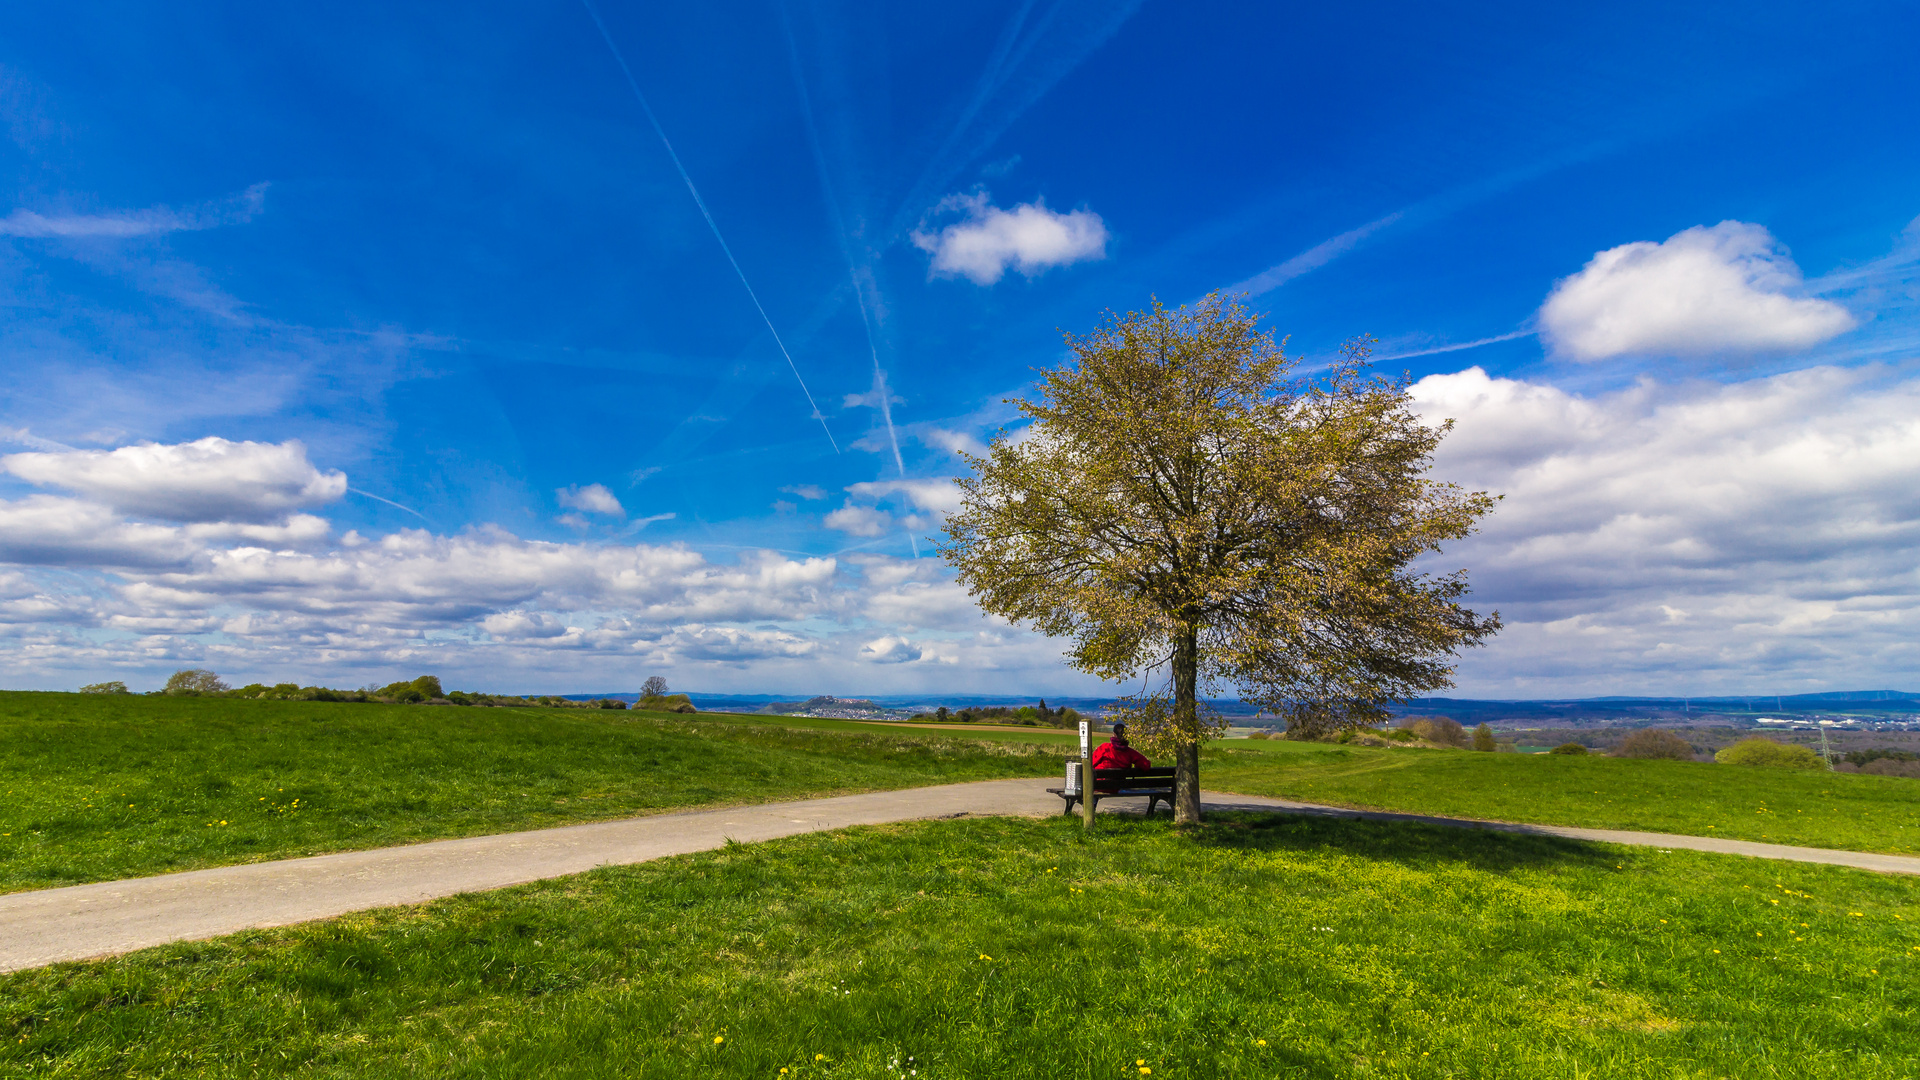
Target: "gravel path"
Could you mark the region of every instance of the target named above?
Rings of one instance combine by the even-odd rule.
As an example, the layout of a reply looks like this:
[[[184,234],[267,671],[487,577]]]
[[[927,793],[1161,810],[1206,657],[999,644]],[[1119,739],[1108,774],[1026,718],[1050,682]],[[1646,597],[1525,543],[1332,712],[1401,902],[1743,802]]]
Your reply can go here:
[[[921,788],[745,807],[666,814],[599,823],[190,871],[145,878],[0,895],[0,972],[116,954],[175,941],[209,938],[250,928],[289,925],[373,908],[406,904],[721,847],[729,840],[750,842],[857,825],[970,815],[1038,815],[1060,813],[1061,801],[1043,790],[1054,780],[1016,779]],[[1920,874],[1920,859],[1687,836],[1500,823],[1407,814],[1355,811],[1270,798],[1203,792],[1208,810],[1254,810],[1474,828],[1620,844],[1683,849],[1838,865],[1890,873]]]

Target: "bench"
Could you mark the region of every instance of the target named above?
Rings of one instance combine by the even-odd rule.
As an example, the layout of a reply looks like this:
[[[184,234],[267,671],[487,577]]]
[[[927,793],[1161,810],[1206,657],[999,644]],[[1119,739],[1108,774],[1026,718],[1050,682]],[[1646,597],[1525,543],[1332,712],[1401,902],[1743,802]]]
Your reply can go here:
[[[1176,785],[1174,767],[1149,767],[1144,768],[1102,768],[1093,770],[1092,798],[1095,809],[1101,800],[1119,797],[1144,797],[1148,800],[1146,812],[1150,815],[1162,800],[1172,809]],[[1071,815],[1082,794],[1061,787],[1045,789],[1063,798],[1065,805],[1064,813]]]

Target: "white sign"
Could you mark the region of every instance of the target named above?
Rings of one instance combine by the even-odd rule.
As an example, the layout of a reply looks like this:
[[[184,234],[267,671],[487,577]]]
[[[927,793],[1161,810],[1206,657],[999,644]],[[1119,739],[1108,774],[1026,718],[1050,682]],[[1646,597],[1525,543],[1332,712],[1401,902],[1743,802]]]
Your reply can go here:
[[[1084,720],[1079,723],[1080,754],[1082,758],[1090,758],[1090,723]]]

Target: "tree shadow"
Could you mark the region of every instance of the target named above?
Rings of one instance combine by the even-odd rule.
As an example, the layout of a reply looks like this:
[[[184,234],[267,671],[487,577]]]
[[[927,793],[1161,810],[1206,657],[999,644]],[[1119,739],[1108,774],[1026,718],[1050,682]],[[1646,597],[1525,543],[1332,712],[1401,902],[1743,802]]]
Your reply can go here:
[[[1202,824],[1185,831],[1192,842],[1206,847],[1277,851],[1323,852],[1333,850],[1360,857],[1411,865],[1458,865],[1492,873],[1555,866],[1573,869],[1613,869],[1620,857],[1591,842],[1548,834],[1522,825],[1462,825],[1414,815],[1362,815],[1307,811],[1276,811],[1270,808],[1231,809],[1214,804]]]

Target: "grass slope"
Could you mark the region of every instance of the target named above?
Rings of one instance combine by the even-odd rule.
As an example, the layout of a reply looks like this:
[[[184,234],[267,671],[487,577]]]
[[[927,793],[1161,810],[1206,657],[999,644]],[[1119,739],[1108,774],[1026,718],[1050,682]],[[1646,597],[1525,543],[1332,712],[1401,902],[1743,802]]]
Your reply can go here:
[[[1911,881],[1840,869],[1375,823],[1242,817],[1179,835],[1163,822],[1110,822],[1090,841],[1073,821],[988,820],[924,823],[794,838],[362,916],[0,977],[0,1075],[422,1077],[1063,1078],[1754,1076],[1896,1078],[1920,1070],[1920,908]]]
[[[1662,832],[1851,850],[1909,854],[1920,852],[1920,781],[1895,777],[1592,756],[1524,755],[1438,750],[1374,749],[1276,741],[1215,744],[1204,759],[1201,782],[1208,789],[1377,809],[1593,828]]]
[[[18,693],[0,695],[0,892],[114,879],[180,869],[573,823],[703,804],[766,801],[1053,772],[1060,758],[1032,745],[802,729],[767,723],[597,710],[496,709]]]

